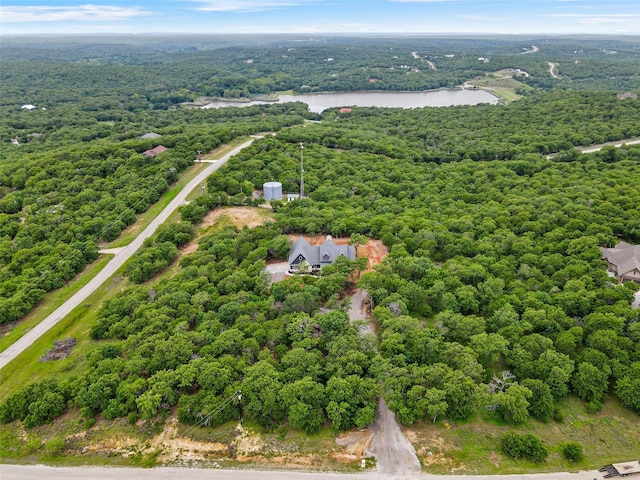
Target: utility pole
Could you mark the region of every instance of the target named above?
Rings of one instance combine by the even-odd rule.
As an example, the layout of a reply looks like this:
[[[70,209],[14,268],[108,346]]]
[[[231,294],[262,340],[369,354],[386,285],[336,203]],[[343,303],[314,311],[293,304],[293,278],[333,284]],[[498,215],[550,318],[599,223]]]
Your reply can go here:
[[[300,191],[300,199],[302,199],[304,195],[304,177],[303,156],[303,151],[304,147],[302,142],[300,142],[300,156],[301,170]]]

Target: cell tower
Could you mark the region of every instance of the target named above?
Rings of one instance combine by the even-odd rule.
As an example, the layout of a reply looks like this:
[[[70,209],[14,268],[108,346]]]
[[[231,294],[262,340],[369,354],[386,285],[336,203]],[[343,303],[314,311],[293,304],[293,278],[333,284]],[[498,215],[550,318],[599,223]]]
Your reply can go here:
[[[304,177],[303,156],[303,151],[304,147],[302,142],[300,142],[300,159],[301,167],[300,174],[301,172],[300,188],[300,198],[301,200],[304,196]]]

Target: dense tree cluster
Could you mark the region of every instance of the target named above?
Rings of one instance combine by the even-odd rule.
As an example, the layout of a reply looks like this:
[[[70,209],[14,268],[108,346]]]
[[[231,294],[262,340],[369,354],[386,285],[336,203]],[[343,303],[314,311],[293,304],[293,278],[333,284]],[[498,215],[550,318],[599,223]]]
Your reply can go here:
[[[636,183],[640,151],[637,146],[574,157],[574,161],[552,161],[532,154],[509,161],[459,162],[437,165],[365,152],[366,144],[346,151],[328,148],[314,134],[322,125],[294,135],[290,131],[254,145],[208,183],[214,195],[228,195],[229,182],[241,177],[257,183],[276,178],[295,192],[299,134],[305,138],[305,187],[310,194],[307,200],[278,206],[278,223],[286,232],[327,233],[338,236],[355,232],[379,238],[392,250],[388,258],[375,272],[363,275],[360,285],[369,289],[375,308],[383,367],[386,399],[404,423],[441,416],[466,417],[486,405],[509,423],[521,423],[531,416],[547,422],[556,414],[555,402],[573,391],[596,411],[612,385],[616,385],[621,399],[633,409],[636,384],[633,364],[639,360],[638,342],[632,342],[639,313],[630,309],[634,285],[618,286],[607,276],[598,246],[613,246],[619,237],[638,242],[640,198]],[[504,363],[515,378],[488,393],[492,375]],[[393,112],[398,125],[411,125],[400,118],[417,118],[416,112]],[[369,129],[351,130],[356,142],[369,137]]]
[[[133,416],[148,419],[177,405],[179,418],[186,423],[214,425],[245,414],[268,429],[287,419],[294,427],[310,432],[316,431],[329,419],[337,430],[372,423],[379,387],[373,376],[375,352],[374,343],[361,338],[342,309],[320,313],[321,300],[344,288],[348,272],[355,267],[349,262],[343,262],[317,279],[293,278],[276,286],[271,293],[261,272],[268,252],[282,252],[283,238],[274,227],[238,231],[231,227],[201,240],[199,252],[182,260],[182,272],[174,278],[145,287],[133,287],[106,303],[91,331],[93,339],[108,340],[89,355],[87,376],[73,380],[73,390],[50,382],[45,385],[62,403],[64,410],[67,401],[81,408],[86,416],[101,414],[107,418]],[[20,419],[31,425],[39,424],[61,413],[52,401],[48,411],[32,418],[43,396],[34,394],[40,387],[36,384],[17,392],[2,405],[0,420]],[[242,392],[242,403],[224,401],[238,390]],[[216,416],[209,415],[220,405],[225,405]],[[330,283],[338,283],[338,288],[330,288]]]
[[[521,69],[529,74],[518,79],[538,89],[637,90],[640,86],[640,68],[638,64],[638,42],[632,38],[587,39],[519,37],[411,38],[390,37],[299,38],[276,35],[264,37],[184,36],[178,37],[98,37],[72,38],[48,39],[23,37],[7,38],[0,71],[1,105],[19,106],[28,102],[46,106],[80,103],[87,109],[101,111],[117,108],[127,111],[162,109],[203,96],[231,98],[269,94],[281,91],[311,92],[352,90],[423,90],[458,86],[471,79],[504,69]],[[550,76],[548,62],[557,64],[560,78]],[[539,52],[521,55],[533,45],[539,46]]]
[[[211,110],[156,111],[156,107],[198,94],[239,96],[296,87],[313,79],[310,89],[374,88],[418,88],[460,81],[518,60],[535,71],[547,68],[535,54],[519,56],[512,45],[489,40],[462,55],[463,39],[420,44],[373,42],[363,47],[356,39],[324,44],[315,42],[211,49],[197,42],[193,52],[177,47],[169,57],[195,59],[192,72],[219,56],[220,66],[178,84],[167,79],[176,72],[160,61],[168,46],[148,56],[147,71],[159,73],[155,83],[136,94],[148,77],[140,71],[139,56],[150,51],[144,41],[137,54],[116,49],[101,57],[97,71],[88,65],[105,47],[97,42],[72,66],[65,48],[38,64],[55,86],[72,70],[76,81],[67,91],[42,90],[52,109],[19,112],[16,82],[25,77],[29,63],[13,58],[2,71],[6,102],[15,108],[1,121],[0,168],[0,322],[18,318],[97,256],[97,242],[112,240],[167,189],[196,156],[240,136],[270,130],[279,132],[255,142],[208,180],[208,193],[180,211],[184,223],[163,227],[126,268],[134,283],[145,282],[171,262],[206,212],[221,205],[254,203],[252,192],[266,181],[280,180],[285,191],[299,191],[299,142],[304,142],[306,198],[292,203],[273,202],[277,222],[256,229],[226,227],[199,239],[199,251],[183,258],[175,275],[126,289],[101,307],[90,333],[97,346],[86,358],[87,371],[71,380],[35,382],[15,392],[0,405],[0,421],[22,420],[27,427],[46,423],[74,405],[87,417],[150,419],[176,408],[181,422],[208,426],[247,417],[268,429],[284,423],[311,433],[328,424],[341,431],[372,422],[380,393],[405,425],[442,418],[468,418],[483,408],[508,425],[560,417],[558,402],[572,392],[595,412],[610,393],[640,413],[640,312],[629,308],[636,285],[621,285],[607,275],[598,246],[614,246],[619,239],[640,243],[640,148],[631,146],[582,155],[572,147],[640,135],[639,102],[619,99],[612,93],[559,91],[533,94],[511,105],[408,110],[354,109],[349,113],[327,112],[320,122],[287,129],[313,117],[302,104]],[[361,274],[366,265],[342,259],[316,277],[295,276],[271,286],[262,272],[267,261],[287,258],[290,233],[380,238],[391,254],[371,272]],[[356,281],[369,292],[378,335],[360,335],[347,316],[341,294]],[[535,436],[508,436],[502,441],[505,454],[543,461],[548,452]],[[90,71],[107,79],[119,74],[134,76],[127,90],[84,99],[92,80],[80,75]],[[155,130],[170,150],[151,159],[140,154],[158,142],[138,137]],[[451,70],[430,73],[407,45],[438,62],[452,62]],[[634,83],[633,70],[621,60],[615,69],[630,72],[624,84]],[[494,57],[489,66],[476,60],[481,51]],[[408,62],[420,71],[398,71],[394,65]],[[567,43],[549,43],[568,59]],[[33,94],[46,81],[38,76],[27,93]],[[633,48],[625,44],[619,51],[631,57]],[[563,152],[551,160],[543,154]]]
[[[160,226],[155,236],[144,241],[142,249],[126,264],[125,272],[134,283],[141,283],[147,281],[155,274],[161,271],[174,260],[178,252],[178,247],[184,246],[187,242],[193,238],[195,232],[192,226],[186,223],[174,223]]]
[[[89,143],[68,140],[61,146],[56,138],[60,131],[51,131],[35,143],[24,146],[4,145],[6,155],[0,162],[0,323],[17,320],[31,310],[48,291],[61,287],[98,256],[96,243],[114,241],[122,230],[136,220],[136,214],[146,211],[193,161],[198,151],[206,152],[239,136],[277,129],[302,122],[303,106],[293,104],[268,106],[257,108],[194,112],[190,119],[182,112],[159,112],[150,115],[147,125],[157,122],[160,139],[141,139],[142,131],[123,133],[133,126],[125,118],[111,128],[105,127],[105,138]],[[173,258],[175,247],[163,246],[146,252],[147,258],[130,268],[137,281],[143,281]],[[154,158],[140,153],[161,143],[170,149]],[[81,137],[83,126],[77,125],[67,129]],[[179,124],[170,127],[172,115]],[[60,121],[61,111],[53,117]],[[222,122],[233,120],[232,126]]]

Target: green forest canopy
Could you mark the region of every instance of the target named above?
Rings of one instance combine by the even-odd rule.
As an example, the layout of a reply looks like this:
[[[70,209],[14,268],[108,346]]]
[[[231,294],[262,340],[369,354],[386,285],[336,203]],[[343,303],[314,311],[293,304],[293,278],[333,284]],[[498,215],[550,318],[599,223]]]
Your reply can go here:
[[[632,410],[640,412],[640,335],[638,311],[630,308],[635,285],[619,285],[607,275],[598,246],[613,246],[619,239],[640,242],[640,147],[629,146],[583,156],[571,147],[640,136],[638,102],[604,91],[577,92],[560,89],[535,92],[511,105],[407,110],[355,109],[347,115],[326,111],[320,123],[286,129],[314,117],[298,104],[215,111],[156,110],[149,97],[108,92],[74,106],[47,93],[54,109],[29,112],[16,110],[1,121],[2,135],[28,143],[17,148],[4,139],[0,169],[0,256],[3,320],[18,318],[35,303],[33,279],[51,278],[37,293],[68,279],[92,258],[105,229],[119,219],[118,231],[146,209],[193,159],[195,150],[205,151],[238,136],[271,129],[280,133],[254,143],[208,180],[208,194],[197,201],[200,207],[251,203],[250,190],[269,180],[282,181],[285,190],[297,191],[299,142],[305,142],[305,186],[309,199],[275,206],[276,223],[253,229],[225,228],[200,240],[198,252],[181,259],[178,274],[127,289],[103,306],[90,330],[97,347],[87,358],[87,369],[72,378],[47,379],[22,387],[0,405],[1,421],[22,420],[27,427],[50,421],[70,406],[80,408],[85,416],[151,418],[176,406],[181,422],[196,424],[217,405],[226,405],[212,425],[246,415],[268,429],[285,422],[310,433],[329,423],[338,430],[367,425],[373,418],[378,393],[382,393],[403,424],[440,417],[465,418],[488,406],[506,423],[522,423],[530,417],[549,422],[562,398],[573,392],[596,411],[610,394]],[[385,262],[358,282],[371,293],[378,337],[360,337],[337,301],[358,265],[346,262],[324,270],[321,277],[294,277],[271,287],[261,273],[267,260],[287,258],[287,233],[361,234],[381,239],[392,251]],[[143,163],[140,152],[154,145],[136,137],[156,130],[171,152]],[[64,257],[63,245],[82,253],[58,279],[41,274]],[[104,56],[104,68],[136,69],[137,61]],[[80,68],[69,63],[63,47],[56,62],[35,62],[41,68]],[[10,58],[9,76],[27,65]],[[243,402],[224,403],[238,389],[243,391]],[[230,85],[246,88],[247,77],[236,77]],[[566,44],[558,43],[558,54],[569,55]],[[444,53],[457,44],[437,43]],[[270,49],[253,51],[253,62]],[[633,42],[620,51],[633,56]],[[496,42],[497,57],[508,45]],[[564,152],[551,161],[542,154]],[[382,55],[380,43],[368,47]],[[239,59],[247,52],[230,48]],[[633,85],[633,67],[625,78]]]

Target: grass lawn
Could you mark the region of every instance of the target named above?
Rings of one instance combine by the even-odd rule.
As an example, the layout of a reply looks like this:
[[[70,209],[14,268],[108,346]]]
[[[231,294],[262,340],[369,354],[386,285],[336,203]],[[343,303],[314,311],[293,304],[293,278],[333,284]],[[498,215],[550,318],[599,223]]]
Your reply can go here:
[[[48,294],[43,301],[22,320],[16,323],[17,324],[0,339],[0,352],[5,350],[16,341],[39,323],[72,296],[92,279],[109,261],[113,255],[102,255],[98,259],[88,266],[70,282],[68,286],[63,287]]]
[[[468,85],[471,85],[481,89],[487,90],[498,96],[507,103],[515,101],[523,97],[516,93],[516,89],[531,90],[532,88],[526,84],[521,82],[516,79],[509,76],[498,73],[495,74],[490,74],[483,77],[477,77],[467,82]]]
[[[547,424],[533,420],[518,426],[509,426],[496,420],[488,413],[466,422],[456,423],[438,422],[434,424],[421,423],[407,429],[407,435],[414,445],[425,471],[431,473],[498,474],[510,474],[537,471],[575,471],[598,468],[613,462],[637,460],[640,452],[640,416],[623,407],[614,397],[609,398],[601,411],[595,414],[586,413],[586,404],[575,397],[571,396],[559,403],[565,417],[562,423],[552,421]],[[521,434],[530,433],[538,436],[549,451],[549,457],[544,464],[535,464],[529,461],[509,459],[500,449],[500,440],[504,434],[511,431]],[[562,445],[568,442],[577,442],[582,446],[585,458],[581,463],[572,464],[563,458],[561,452]]]

